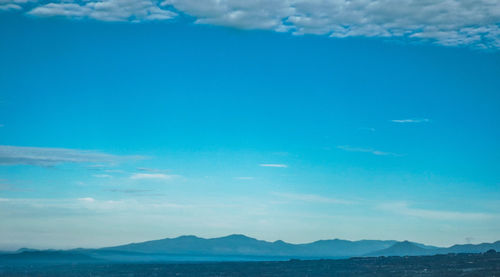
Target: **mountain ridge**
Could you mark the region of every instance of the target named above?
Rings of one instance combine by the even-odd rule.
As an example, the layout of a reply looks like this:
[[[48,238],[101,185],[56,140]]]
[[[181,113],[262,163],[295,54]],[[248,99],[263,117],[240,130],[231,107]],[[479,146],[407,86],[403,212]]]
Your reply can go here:
[[[213,238],[203,238],[192,235],[185,235],[173,238],[167,238],[100,248],[90,249],[79,248],[68,250],[44,250],[51,255],[56,251],[63,251],[70,254],[74,253],[83,254],[93,258],[104,260],[141,262],[148,261],[172,261],[176,260],[189,261],[210,261],[264,260],[311,259],[333,259],[355,257],[395,256],[416,256],[455,253],[483,253],[491,249],[500,251],[500,242],[475,244],[457,244],[450,247],[439,247],[407,241],[385,240],[362,240],[354,241],[338,239],[320,240],[308,243],[293,244],[280,240],[271,242],[257,239],[240,234],[234,234],[226,236]],[[36,256],[34,249],[22,248],[14,252],[20,254],[30,251],[32,256]]]
[[[105,250],[126,251],[144,253],[192,254],[201,255],[245,255],[268,256],[291,256],[314,257],[345,257],[361,255],[371,251],[380,250],[388,247],[396,242],[392,240],[366,240],[354,241],[337,239],[327,240],[320,240],[309,243],[292,244],[279,240],[272,242],[260,240],[239,234],[235,234],[226,236],[206,239],[191,235],[128,244],[101,248],[98,250]]]

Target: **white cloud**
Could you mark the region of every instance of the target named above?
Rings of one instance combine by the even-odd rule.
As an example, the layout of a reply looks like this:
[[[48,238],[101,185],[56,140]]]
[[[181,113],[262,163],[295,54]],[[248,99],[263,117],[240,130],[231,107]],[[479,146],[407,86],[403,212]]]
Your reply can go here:
[[[151,192],[153,190],[145,189],[110,189],[107,191],[120,193],[133,194],[138,194],[147,192]]]
[[[253,177],[243,176],[241,177],[234,177],[234,179],[241,180],[252,180],[255,178]]]
[[[259,166],[264,167],[268,167],[281,168],[285,168],[289,167],[285,164],[259,164]]]
[[[171,170],[165,169],[148,168],[146,167],[138,167],[137,170],[140,171],[147,172],[164,173],[168,172]]]
[[[375,128],[371,127],[362,127],[358,128],[358,130],[363,131],[375,132],[376,130]]]
[[[346,145],[344,146],[337,146],[337,148],[345,151],[352,152],[360,152],[369,153],[380,156],[401,156],[400,154],[388,152],[384,152],[382,151],[376,150],[369,148],[363,148],[347,146]]]
[[[167,0],[162,3],[163,6],[172,6],[178,10],[187,13],[196,17],[196,23],[203,24],[210,24],[234,27],[244,29],[267,29],[279,31],[283,31],[289,29],[281,23],[285,18],[294,13],[294,9],[290,4],[292,2],[285,0],[260,0],[248,1],[242,0],[230,1],[210,0],[206,1],[188,0]]]
[[[15,190],[12,185],[5,183],[0,183],[0,191],[11,191]],[[1,179],[0,182],[2,181]]]
[[[433,210],[427,209],[413,208],[409,206],[407,202],[394,202],[390,203],[386,203],[379,205],[379,208],[390,212],[403,215],[427,219],[444,220],[480,220],[491,219],[495,217],[494,215],[485,213],[461,212],[453,211]]]
[[[146,179],[155,180],[169,180],[177,176],[175,175],[170,175],[159,173],[136,173],[131,176],[130,175],[130,179],[137,180],[142,180]]]
[[[6,4],[4,5],[0,5],[0,11],[19,10],[23,9],[22,8],[22,7],[16,4]],[[0,127],[4,127],[2,126],[4,125],[0,126]]]
[[[352,204],[356,204],[356,202],[342,199],[333,198],[312,194],[303,194],[289,193],[285,193],[275,192],[274,195],[288,199],[293,200],[303,201],[307,202],[320,203],[341,204],[348,205]]]
[[[51,3],[37,7],[30,11],[29,14],[39,16],[62,16],[76,18],[90,18],[105,21],[127,21],[136,22],[141,21],[164,20],[173,18],[177,15],[176,13],[159,7],[155,1],[147,0],[106,0],[104,1],[98,1],[72,2],[70,1]]]
[[[97,201],[93,198],[89,197],[85,197],[81,198],[78,198],[77,200],[85,202],[93,202]]]
[[[397,119],[391,120],[391,122],[398,123],[420,123],[429,122],[430,120],[426,118],[422,118],[424,119]]]
[[[124,170],[116,169],[107,169],[103,170],[104,172],[111,173],[122,173],[126,172]]]
[[[35,2],[38,0],[0,0],[0,4],[25,4],[29,2]]]
[[[6,11],[21,10],[24,8],[21,6],[29,2],[34,2],[37,0],[0,0],[0,11]]]
[[[404,37],[412,39],[430,40],[442,45],[471,45],[481,48],[498,48],[500,43],[499,25],[500,19],[500,2],[493,0],[438,0],[432,1],[410,0],[283,0],[257,1],[233,0],[214,0],[201,2],[194,0],[166,0],[162,5],[171,5],[176,9],[196,17],[196,23],[221,25],[249,29],[264,29],[278,31],[290,31],[295,34],[317,34],[340,38],[349,37]]]
[[[94,176],[92,177],[101,178],[112,178],[112,176],[107,174],[95,174],[91,176]]]
[[[94,211],[104,212],[106,211],[111,212],[115,211],[132,212],[136,211],[143,214],[154,209],[159,210],[173,208],[177,209],[182,208],[191,208],[195,205],[177,203],[165,201],[164,199],[155,201],[151,199],[145,199],[141,200],[133,199],[107,200],[100,200],[90,197],[75,198],[77,199],[53,198],[0,198],[3,206],[0,206],[0,215],[20,215],[30,217],[36,217],[40,214],[51,215],[63,215],[76,216],[85,214]],[[13,213],[8,213],[9,209]]]
[[[42,166],[51,166],[63,163],[115,163],[129,159],[138,159],[143,158],[138,156],[118,156],[96,151],[59,148],[28,147],[0,145],[0,165],[14,165],[18,164]]]
[[[380,37],[384,38],[397,37],[409,40],[422,40],[448,46],[457,46],[466,45],[478,48],[487,48],[496,49],[500,48],[500,0],[435,0],[431,1],[413,0],[231,0],[166,0],[160,3],[156,0],[90,0],[86,1],[69,0],[41,2],[27,13],[38,16],[63,16],[73,18],[89,18],[106,21],[126,21],[135,22],[155,20],[170,20],[176,17],[179,12],[195,17],[195,23],[227,26],[243,29],[260,29],[281,32],[290,32],[297,35],[306,34],[316,34],[339,38],[352,37]],[[1,0],[0,5],[7,9],[19,9],[26,0]]]

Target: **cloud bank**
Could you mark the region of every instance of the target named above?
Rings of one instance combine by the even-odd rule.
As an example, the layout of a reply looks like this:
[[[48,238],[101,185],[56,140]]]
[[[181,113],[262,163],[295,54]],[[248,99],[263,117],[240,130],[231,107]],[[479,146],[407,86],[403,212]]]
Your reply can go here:
[[[108,0],[104,1],[86,1],[81,4],[69,1],[52,3],[36,7],[27,13],[38,16],[61,16],[77,18],[90,18],[105,21],[127,21],[136,22],[156,20],[168,20],[178,15],[174,12],[163,9],[153,2],[148,0]]]
[[[60,16],[79,19],[84,18],[106,21],[121,21],[140,22],[156,20],[170,20],[184,14],[194,17],[195,23],[225,26],[243,29],[257,29],[291,33],[296,35],[307,34],[324,35],[337,38],[356,37],[402,38],[412,40],[428,41],[447,46],[470,46],[475,48],[500,49],[500,0],[436,0],[432,1],[414,0],[257,0],[253,1],[239,0],[166,0],[162,2],[154,0],[96,0],[80,1],[73,0],[57,1],[43,1],[31,3],[27,0],[0,0],[0,11],[20,10],[34,16]]]

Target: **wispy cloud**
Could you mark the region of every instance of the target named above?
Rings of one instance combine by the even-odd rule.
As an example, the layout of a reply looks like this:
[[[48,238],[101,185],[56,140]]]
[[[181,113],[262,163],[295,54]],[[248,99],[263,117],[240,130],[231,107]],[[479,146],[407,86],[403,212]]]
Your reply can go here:
[[[127,21],[138,22],[143,21],[166,20],[176,17],[178,13],[159,7],[156,1],[146,0],[115,0],[93,1],[88,1],[82,2],[69,0],[65,2],[50,3],[39,6],[30,11],[29,14],[39,16],[60,16],[74,18],[88,18],[105,21]]]
[[[303,194],[291,193],[275,192],[271,194],[291,200],[303,201],[306,202],[321,203],[340,204],[347,205],[356,204],[356,202],[354,201],[347,200],[322,196],[313,194]]]
[[[7,4],[0,4],[0,11],[5,11],[18,10],[22,10],[22,7],[19,5],[11,3]]]
[[[347,145],[343,145],[341,146],[337,146],[337,148],[345,151],[352,152],[358,152],[369,153],[374,155],[383,156],[401,156],[401,155],[396,153],[386,152],[369,148],[352,147]]]
[[[112,176],[107,174],[95,174],[91,176],[94,176],[92,177],[101,178],[112,178]]]
[[[140,171],[147,172],[164,173],[168,172],[171,170],[165,169],[148,168],[146,167],[138,167],[137,170]]]
[[[96,200],[94,198],[90,197],[84,197],[76,199],[79,201],[88,202],[95,202]]]
[[[11,185],[10,184],[0,183],[0,191],[8,191],[13,190]]]
[[[150,192],[153,190],[143,189],[110,189],[106,191],[121,193],[130,194],[136,194],[148,192]]]
[[[19,146],[12,146],[0,145],[0,165],[16,165],[20,164],[42,166],[52,166],[63,163],[107,163],[112,164],[131,159],[140,159],[143,157],[137,156],[119,156],[91,150],[82,150],[62,148],[25,147]]]
[[[363,131],[375,132],[376,130],[375,128],[371,127],[359,127],[358,130]]]
[[[14,192],[14,191],[18,192],[25,191],[23,192],[29,191],[32,189],[23,188],[19,186],[14,185],[7,183],[1,182],[4,180],[0,180],[0,192],[3,191],[10,191]]]
[[[175,178],[173,177],[177,177],[177,175],[170,175],[159,173],[135,173],[130,176],[130,179],[135,180],[169,180]]]
[[[116,211],[139,212],[142,214],[155,211],[162,212],[166,209],[173,208],[177,209],[182,208],[191,208],[195,205],[172,203],[174,202],[168,202],[163,199],[159,200],[145,199],[140,200],[136,199],[106,200],[101,200],[86,196],[87,197],[69,199],[65,198],[56,199],[52,198],[0,198],[0,202],[2,202],[2,206],[0,206],[0,214],[6,211],[10,211],[14,214],[30,217],[35,217],[42,214],[46,216],[61,215],[66,215],[77,216],[95,211],[110,212]]]
[[[124,170],[116,169],[107,169],[103,170],[104,172],[111,173],[125,173],[125,172]]]
[[[108,165],[100,164],[90,164],[92,165],[88,165],[87,167],[89,170],[93,170],[97,171],[102,170],[108,167]]]
[[[407,202],[402,201],[400,202],[395,202],[380,204],[378,208],[394,213],[409,216],[427,219],[444,220],[478,220],[491,219],[495,217],[493,214],[483,213],[466,212],[450,211],[438,210],[426,209],[414,208],[410,207]]]
[[[281,168],[285,168],[289,167],[285,164],[259,164],[259,166],[264,167],[268,167]]]
[[[395,119],[391,120],[391,122],[398,123],[422,123],[429,122],[430,120],[426,118],[421,118],[423,119]]]

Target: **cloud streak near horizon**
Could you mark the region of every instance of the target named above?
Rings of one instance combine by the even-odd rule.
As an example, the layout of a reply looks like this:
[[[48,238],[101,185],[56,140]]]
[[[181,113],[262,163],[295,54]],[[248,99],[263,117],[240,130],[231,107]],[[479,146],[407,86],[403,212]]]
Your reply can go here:
[[[309,34],[323,35],[337,38],[356,37],[400,38],[411,40],[427,41],[446,46],[466,46],[485,49],[500,49],[500,2],[489,0],[470,0],[466,1],[454,0],[421,1],[415,0],[325,0],[321,1],[291,0],[250,1],[238,0],[212,0],[206,1],[184,0],[128,0],[78,1],[74,0],[41,2],[34,0],[0,0],[0,11],[21,11],[30,15],[43,17],[58,16],[79,19],[86,18],[103,21],[143,22],[150,21],[171,20],[185,14],[194,17],[195,24],[206,24],[245,29],[257,29],[291,33],[296,35]]]
[[[105,163],[112,164],[131,159],[140,159],[143,157],[137,156],[119,156],[100,152],[91,150],[84,150],[61,148],[28,147],[0,145],[0,165],[24,165],[47,166],[52,166],[64,163]]]
[[[416,217],[425,219],[438,220],[481,220],[494,219],[496,216],[492,214],[484,213],[450,211],[436,210],[416,208],[411,207],[408,203],[404,202],[394,202],[392,203],[386,203],[379,205],[379,209],[406,216]]]
[[[347,145],[339,145],[341,146],[337,146],[337,148],[348,152],[357,152],[368,153],[379,156],[401,156],[401,155],[396,153],[386,152],[369,148],[352,147]]]
[[[430,120],[426,118],[422,118],[424,119],[397,119],[391,120],[391,122],[396,123],[420,123],[429,122]]]
[[[259,164],[260,167],[268,167],[281,168],[285,168],[289,167],[285,164]]]
[[[175,175],[169,175],[161,173],[136,173],[132,175],[131,174],[130,179],[135,180],[169,180],[175,177],[178,177]]]
[[[337,204],[348,205],[357,204],[357,202],[343,199],[333,198],[323,196],[314,194],[307,194],[291,193],[275,192],[271,194],[287,199],[298,201],[309,202],[318,203]]]

